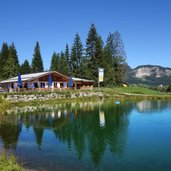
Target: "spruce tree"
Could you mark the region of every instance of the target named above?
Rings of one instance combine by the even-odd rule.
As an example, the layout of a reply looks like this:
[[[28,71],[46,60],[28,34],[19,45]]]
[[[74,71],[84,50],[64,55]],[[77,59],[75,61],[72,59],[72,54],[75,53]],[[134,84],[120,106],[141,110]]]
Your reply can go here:
[[[116,31],[114,34],[110,33],[107,39],[105,49],[105,54],[106,64],[105,64],[107,69],[106,70],[107,74],[105,76],[105,84],[109,86],[117,86],[121,85],[123,80],[124,80],[126,70],[125,65],[126,67],[126,53],[125,53],[123,41],[122,41],[120,33]]]
[[[70,57],[69,48],[68,44],[66,44],[65,53],[65,58],[67,62],[67,75],[71,75],[71,62]]]
[[[76,33],[73,45],[71,51],[71,64],[72,72],[72,76],[77,77],[83,77],[83,73],[82,68],[83,70],[82,66],[83,68],[82,64],[83,66],[83,46],[79,35],[77,34],[79,33]]]
[[[57,59],[57,63],[56,61],[57,65],[56,69],[58,73],[60,70],[60,54],[58,52],[56,55]]]
[[[116,85],[121,85],[124,78],[125,78],[126,72],[126,53],[124,48],[124,44],[121,37],[120,33],[117,31],[116,31],[113,36],[114,42],[114,46],[113,61],[114,72]]]
[[[25,60],[23,64],[21,65],[20,69],[20,73],[23,74],[29,74],[31,72],[31,68],[28,60]]]
[[[86,42],[86,53],[89,60],[88,59],[87,69],[86,74],[87,72],[87,78],[95,80],[97,84],[98,78],[98,68],[100,67],[104,67],[104,63],[103,48],[103,43],[101,38],[98,34],[97,32],[94,24],[92,24],[90,28]]]
[[[5,62],[5,66],[3,70],[3,78],[5,79],[10,78],[16,76],[18,71],[18,67],[16,66],[14,58],[12,56],[11,51],[9,54],[9,58],[8,56],[6,63]]]
[[[32,72],[43,72],[44,70],[43,63],[41,55],[40,50],[39,42],[36,42],[36,47],[35,45],[34,52],[32,62]]]
[[[2,65],[4,66],[8,58],[9,49],[7,43],[4,42],[2,45],[1,51],[1,55]]]
[[[86,42],[86,53],[90,60],[91,60],[95,58],[95,54],[96,50],[95,44],[96,40],[97,42],[98,36],[95,25],[93,23],[90,28]]]
[[[96,50],[95,55],[96,63],[98,67],[103,68],[105,67],[105,60],[104,56],[103,43],[101,36],[98,36],[98,38],[95,44]]]
[[[5,75],[7,74],[4,74],[5,65],[8,58],[9,50],[7,43],[3,42],[1,49],[0,66],[1,64],[0,72],[1,70],[1,77],[0,75],[1,79],[5,79],[9,77]]]
[[[60,66],[59,61],[59,55],[58,55],[54,52],[52,56],[50,70],[53,71],[59,71]]]
[[[68,74],[67,61],[67,60],[63,51],[62,50],[60,57],[60,71],[62,74],[67,75]]]
[[[113,34],[109,33],[108,37],[107,38],[106,45],[104,49],[105,61],[105,67],[106,65],[105,70],[104,83],[106,86],[113,87],[115,85],[116,85],[115,79],[114,68],[113,64],[114,52],[115,49],[114,38]]]
[[[17,76],[20,67],[17,53],[14,43],[12,43],[12,46],[11,44],[8,50],[8,57],[4,65],[3,73],[3,77],[5,78],[9,78],[12,77]]]
[[[15,47],[14,43],[13,42],[9,48],[9,54],[11,50],[11,53],[14,59],[16,65],[19,69],[19,62],[16,48]]]
[[[16,72],[16,76],[18,74],[20,66],[19,63],[19,61],[16,48],[15,47],[14,43],[13,42],[9,48],[9,55],[11,55],[12,59],[13,58],[16,69],[15,74]],[[10,57],[11,56],[9,56],[9,57]]]
[[[3,71],[3,67],[2,63],[1,52],[0,55],[0,81],[1,81],[3,77],[2,78]]]
[[[115,48],[114,35],[115,34],[109,33],[109,34],[107,38],[106,45],[105,47],[107,51],[108,48],[108,52],[110,53],[109,56],[110,54],[110,59],[111,61],[113,57],[114,59]]]
[[[113,87],[115,84],[115,82],[114,69],[113,64],[111,58],[111,56],[110,49],[106,46],[104,49],[105,66],[104,68],[105,68],[104,76],[104,80],[103,84],[108,87]]]
[[[123,59],[121,60],[125,62],[126,58],[126,54],[123,41],[119,32],[117,30],[113,35],[114,43],[115,47],[114,52],[114,57],[119,57]]]

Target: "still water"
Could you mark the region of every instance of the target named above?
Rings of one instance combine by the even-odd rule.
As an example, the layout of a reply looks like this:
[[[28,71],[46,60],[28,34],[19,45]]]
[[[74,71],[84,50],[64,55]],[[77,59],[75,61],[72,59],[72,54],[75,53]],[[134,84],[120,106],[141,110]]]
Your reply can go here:
[[[114,100],[109,101],[101,101],[58,104],[50,106],[44,105],[37,107],[28,106],[23,108],[16,108],[6,111],[6,115],[0,115],[0,151],[4,151],[15,154],[18,160],[26,168],[37,170],[48,171],[63,170],[84,171],[89,170],[110,171],[114,170],[119,171],[171,171],[171,101],[165,101],[159,100],[151,101],[147,100],[143,101],[131,101],[127,100],[123,101],[119,104],[115,104]]]

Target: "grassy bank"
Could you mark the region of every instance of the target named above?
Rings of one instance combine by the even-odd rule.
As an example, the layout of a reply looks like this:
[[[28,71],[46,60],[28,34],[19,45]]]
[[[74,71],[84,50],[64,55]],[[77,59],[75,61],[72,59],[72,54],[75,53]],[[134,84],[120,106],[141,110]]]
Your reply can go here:
[[[23,171],[22,167],[18,164],[14,156],[13,155],[9,156],[8,156],[5,154],[0,154],[0,170],[3,171]]]
[[[11,106],[10,102],[8,102],[5,100],[3,95],[0,95],[0,114],[6,109],[10,107]]]
[[[132,96],[130,95],[135,96],[133,95],[139,96],[143,95],[150,96],[163,96],[161,95],[167,96],[171,96],[171,94],[164,93],[159,91],[153,90],[147,88],[141,87],[119,87],[117,88],[100,88],[100,91],[106,94],[108,93],[112,94],[121,95],[128,95]],[[95,89],[95,91],[98,91],[98,89]]]

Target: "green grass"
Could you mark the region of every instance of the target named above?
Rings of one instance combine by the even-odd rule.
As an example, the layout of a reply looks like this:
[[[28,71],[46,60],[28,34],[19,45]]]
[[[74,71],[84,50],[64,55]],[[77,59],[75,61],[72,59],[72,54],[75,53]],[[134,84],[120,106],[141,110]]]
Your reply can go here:
[[[14,156],[13,155],[9,156],[8,156],[5,154],[0,154],[0,170],[3,171],[23,171],[22,167],[18,164]]]
[[[152,90],[147,88],[139,87],[125,87],[127,88],[122,87],[120,88],[117,89],[120,94],[124,93],[137,94],[143,95],[141,94],[146,95],[160,95],[165,94],[158,91]]]
[[[3,95],[0,95],[0,114],[2,114],[5,109],[10,107],[11,103],[10,105],[10,102],[8,102],[5,100]]]
[[[101,88],[100,87],[100,92],[112,94],[121,95],[150,95],[148,96],[168,95],[165,93],[163,93],[159,91],[152,90],[147,88],[139,87],[117,87],[115,88]],[[94,91],[99,91],[99,89],[96,88]]]
[[[4,111],[5,107],[4,101],[5,102],[2,95],[0,95],[0,114]]]

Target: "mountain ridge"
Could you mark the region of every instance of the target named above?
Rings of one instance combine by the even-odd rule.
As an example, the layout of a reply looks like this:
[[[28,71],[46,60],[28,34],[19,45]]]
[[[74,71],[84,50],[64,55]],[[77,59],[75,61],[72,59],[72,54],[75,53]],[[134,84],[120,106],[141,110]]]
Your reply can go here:
[[[156,85],[166,85],[171,84],[171,68],[167,67],[165,67],[157,65],[140,65],[133,69],[129,66],[127,68],[127,74],[126,81],[131,84],[139,84]]]
[[[158,65],[154,65],[149,64],[145,65],[139,65],[136,67],[131,69],[136,69],[140,67],[157,67],[167,69],[171,69],[171,67],[166,67]],[[131,67],[130,66],[130,68],[131,68]]]

